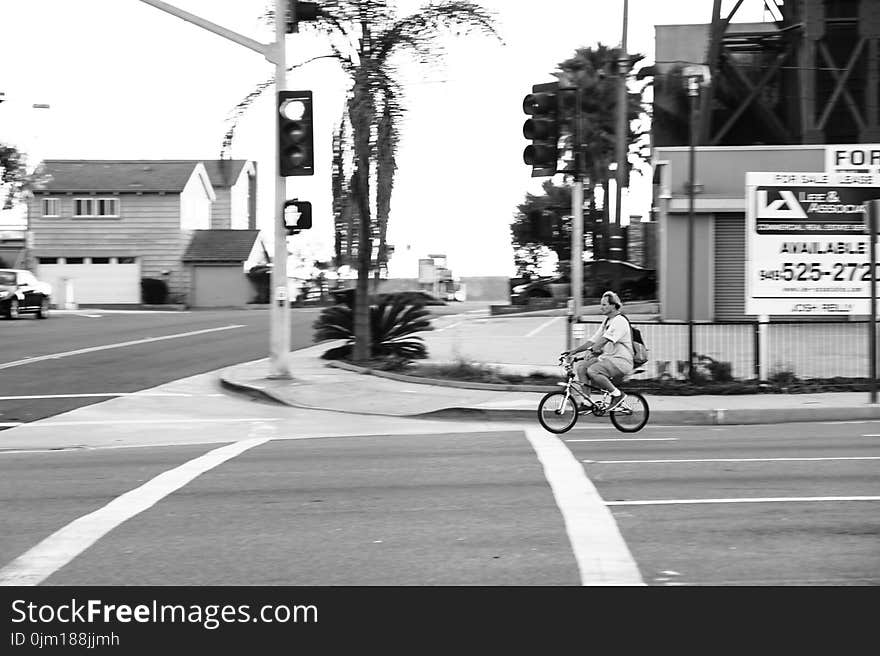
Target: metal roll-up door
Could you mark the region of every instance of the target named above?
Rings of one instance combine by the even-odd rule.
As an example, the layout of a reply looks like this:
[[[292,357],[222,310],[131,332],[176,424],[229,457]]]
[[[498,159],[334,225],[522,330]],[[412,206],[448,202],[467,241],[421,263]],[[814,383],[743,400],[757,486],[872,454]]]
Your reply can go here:
[[[741,320],[746,318],[744,314],[745,272],[744,274],[746,249],[745,240],[745,214],[737,213],[735,214],[716,214],[714,229],[714,311],[716,320]]]

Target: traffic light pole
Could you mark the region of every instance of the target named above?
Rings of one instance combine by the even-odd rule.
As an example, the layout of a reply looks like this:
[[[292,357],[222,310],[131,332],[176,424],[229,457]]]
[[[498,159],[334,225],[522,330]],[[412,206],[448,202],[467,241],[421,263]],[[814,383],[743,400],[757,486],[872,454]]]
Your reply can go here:
[[[277,169],[275,175],[274,230],[274,254],[271,278],[272,294],[270,300],[270,353],[268,378],[277,379],[291,379],[288,361],[290,350],[290,307],[287,274],[287,232],[284,217],[284,207],[286,200],[286,178],[282,177],[280,169],[281,149],[280,139],[276,139],[276,151],[275,158]],[[286,63],[285,42],[287,23],[288,5],[292,13],[296,11],[295,3],[290,3],[286,0],[275,0],[275,54],[274,52],[276,94],[286,88]],[[276,103],[272,102],[273,111],[277,111]],[[290,16],[291,20],[296,24],[296,16]]]
[[[583,291],[583,181],[586,169],[583,148],[583,137],[580,117],[582,89],[579,87],[575,90],[574,135],[575,140],[574,157],[575,168],[572,189],[572,215],[571,280],[571,286],[573,305],[573,323],[577,323],[581,318]]]
[[[283,214],[286,190],[285,179],[276,172],[275,185],[274,230],[274,261],[271,278],[272,290],[270,301],[270,378],[291,378],[287,361],[290,350],[290,313],[288,296],[286,231]],[[274,44],[264,44],[159,0],[139,0],[143,2],[264,55],[266,59],[275,64],[276,91],[284,89],[286,80],[285,39],[288,13],[295,14],[297,5],[286,0],[275,0],[276,39]],[[280,152],[276,152],[276,162],[280,168]],[[275,114],[276,106],[273,102],[273,125],[276,120]],[[296,15],[290,15],[291,19],[296,26]],[[276,138],[276,151],[281,149]]]

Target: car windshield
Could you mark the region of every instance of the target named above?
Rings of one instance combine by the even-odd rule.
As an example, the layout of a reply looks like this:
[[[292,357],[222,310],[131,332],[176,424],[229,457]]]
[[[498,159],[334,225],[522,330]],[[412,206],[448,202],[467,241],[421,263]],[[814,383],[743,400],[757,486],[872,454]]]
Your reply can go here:
[[[0,271],[0,284],[7,285],[14,285],[16,281],[16,277],[14,272],[4,272]]]

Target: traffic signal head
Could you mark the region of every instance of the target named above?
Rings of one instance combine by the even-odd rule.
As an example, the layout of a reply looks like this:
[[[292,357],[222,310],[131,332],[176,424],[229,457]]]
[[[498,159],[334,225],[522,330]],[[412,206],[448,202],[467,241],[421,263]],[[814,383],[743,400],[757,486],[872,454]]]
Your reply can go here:
[[[288,236],[297,234],[302,230],[312,228],[312,207],[310,201],[298,201],[296,198],[285,202],[283,209],[283,218]]]
[[[279,175],[283,177],[313,175],[314,167],[312,91],[279,91],[278,96],[278,129]]]
[[[297,0],[288,0],[288,12],[286,24],[286,33],[298,33],[298,23],[305,21],[315,21],[322,13],[319,5],[315,2],[305,2]]]
[[[532,177],[553,176],[557,172],[559,124],[558,82],[534,85],[532,93],[523,99],[523,111],[531,117],[523,125],[523,136],[533,142],[523,151],[523,161],[533,167]]]

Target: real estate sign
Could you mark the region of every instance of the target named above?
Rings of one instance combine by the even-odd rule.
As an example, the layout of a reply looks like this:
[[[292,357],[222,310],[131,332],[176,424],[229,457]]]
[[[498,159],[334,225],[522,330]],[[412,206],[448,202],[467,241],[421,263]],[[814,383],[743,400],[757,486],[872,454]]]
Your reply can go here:
[[[869,245],[866,227],[866,202],[880,198],[880,174],[826,172],[812,173],[788,172],[746,173],[746,315],[868,315],[870,311]]]

